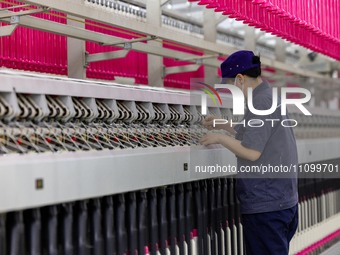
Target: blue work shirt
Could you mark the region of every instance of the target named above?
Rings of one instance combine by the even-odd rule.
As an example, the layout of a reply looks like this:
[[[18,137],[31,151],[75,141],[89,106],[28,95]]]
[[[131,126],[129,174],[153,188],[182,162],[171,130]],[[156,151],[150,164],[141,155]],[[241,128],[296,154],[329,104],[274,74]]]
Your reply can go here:
[[[250,161],[237,156],[238,168],[238,172],[236,184],[236,192],[241,205],[241,214],[247,214],[258,213],[282,210],[290,208],[298,203],[297,182],[297,166],[298,162],[296,142],[292,128],[281,125],[281,121],[289,118],[281,115],[281,101],[278,97],[278,106],[272,114],[263,116],[253,114],[247,109],[244,116],[245,125],[241,124],[235,126],[236,135],[235,138],[240,141],[243,146],[259,151],[261,155],[259,159],[255,161]],[[272,89],[267,82],[263,82],[253,90],[253,105],[256,110],[266,110],[271,108],[273,99]],[[262,119],[264,125],[260,127],[252,127],[248,125],[248,121],[254,118],[251,125],[260,125]],[[271,167],[279,171],[264,172],[263,166],[267,166],[267,171]],[[279,119],[280,121],[266,121],[266,119]],[[289,168],[289,173],[283,173],[283,167],[286,172]],[[252,166],[253,171],[250,170]]]

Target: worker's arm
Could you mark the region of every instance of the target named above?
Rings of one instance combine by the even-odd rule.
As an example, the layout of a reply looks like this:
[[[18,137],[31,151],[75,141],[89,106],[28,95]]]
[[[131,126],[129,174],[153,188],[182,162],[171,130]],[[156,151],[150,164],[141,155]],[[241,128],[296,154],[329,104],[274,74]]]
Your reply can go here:
[[[261,154],[262,153],[258,151],[253,149],[248,148],[242,145],[240,141],[228,136],[222,134],[214,133],[209,133],[203,137],[200,141],[201,144],[204,145],[216,144],[220,144],[231,151],[232,152],[237,156],[247,160],[254,161],[255,161],[260,158]]]

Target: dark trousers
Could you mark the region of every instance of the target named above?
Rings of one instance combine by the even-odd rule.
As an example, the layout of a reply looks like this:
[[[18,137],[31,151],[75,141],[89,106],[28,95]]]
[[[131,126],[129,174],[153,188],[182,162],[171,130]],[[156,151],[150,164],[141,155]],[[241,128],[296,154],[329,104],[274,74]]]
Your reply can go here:
[[[289,243],[296,231],[298,224],[298,205],[285,210],[271,212],[252,214],[242,214],[242,220],[244,231],[245,246],[246,250],[246,255],[288,255],[289,251]]]

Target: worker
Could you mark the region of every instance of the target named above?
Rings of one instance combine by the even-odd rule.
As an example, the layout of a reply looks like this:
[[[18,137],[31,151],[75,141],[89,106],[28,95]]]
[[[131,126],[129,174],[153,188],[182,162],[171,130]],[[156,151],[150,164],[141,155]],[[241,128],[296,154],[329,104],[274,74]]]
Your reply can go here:
[[[215,132],[209,132],[200,141],[202,145],[221,144],[236,155],[238,172],[236,182],[236,192],[241,206],[242,222],[244,230],[244,235],[246,255],[289,255],[289,243],[295,233],[298,223],[298,201],[296,169],[298,163],[296,141],[291,127],[281,125],[281,121],[289,117],[281,114],[281,110],[278,106],[272,114],[262,116],[253,114],[250,110],[245,108],[244,121],[233,127],[230,122],[213,127],[215,116],[207,116],[203,122],[204,126],[209,129],[223,128],[233,133],[235,137]],[[237,51],[228,57],[221,65],[222,79],[223,83],[232,84],[239,88],[247,99],[248,87],[253,90],[252,96],[254,108],[258,110],[266,110],[271,108],[273,101],[272,89],[268,82],[261,79],[261,65],[260,58],[250,51]],[[267,167],[267,170],[275,167],[280,171],[275,173],[240,171],[250,166]],[[252,119],[258,121],[261,125],[246,125]],[[292,170],[288,173],[279,173],[283,166]],[[265,119],[276,119],[275,123]],[[281,106],[280,97],[277,105]]]

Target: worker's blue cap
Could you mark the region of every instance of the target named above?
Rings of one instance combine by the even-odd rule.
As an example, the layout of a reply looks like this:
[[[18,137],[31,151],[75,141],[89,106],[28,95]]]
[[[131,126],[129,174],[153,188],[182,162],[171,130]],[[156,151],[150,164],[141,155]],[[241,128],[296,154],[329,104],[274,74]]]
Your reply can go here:
[[[221,66],[222,78],[234,78],[239,74],[251,69],[258,67],[260,67],[260,63],[253,63],[253,57],[255,56],[253,52],[251,51],[241,50],[243,51],[238,51],[230,55],[227,59],[222,62]]]

